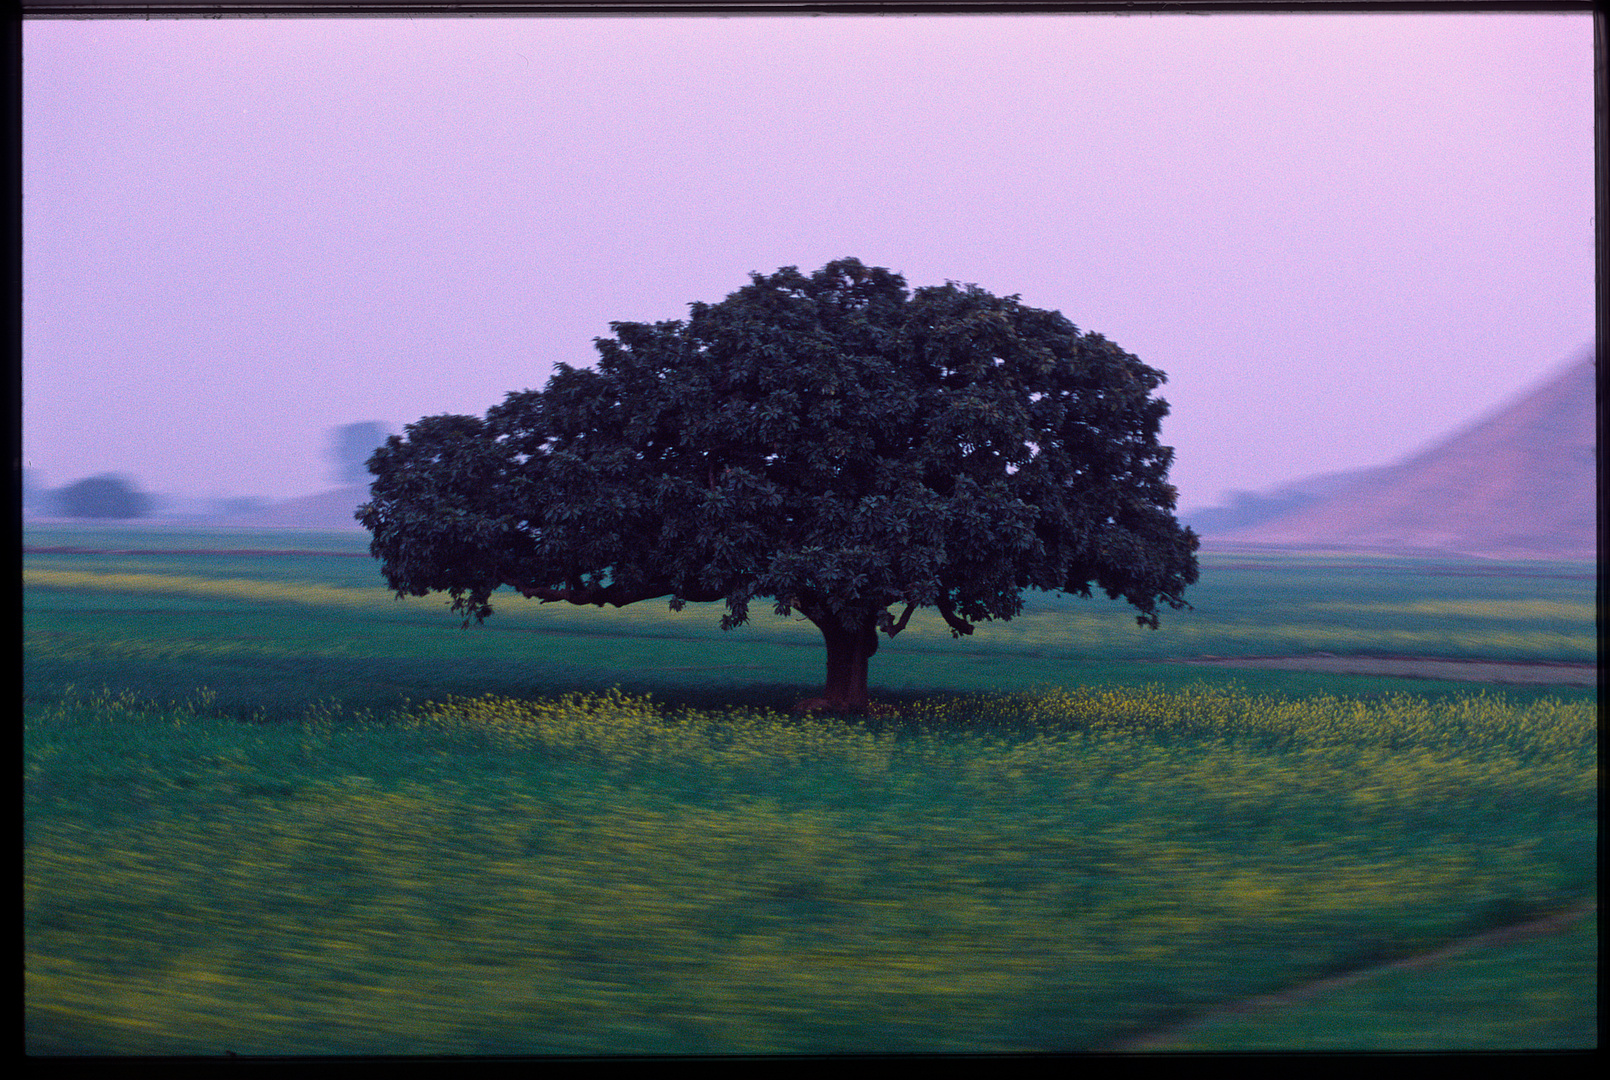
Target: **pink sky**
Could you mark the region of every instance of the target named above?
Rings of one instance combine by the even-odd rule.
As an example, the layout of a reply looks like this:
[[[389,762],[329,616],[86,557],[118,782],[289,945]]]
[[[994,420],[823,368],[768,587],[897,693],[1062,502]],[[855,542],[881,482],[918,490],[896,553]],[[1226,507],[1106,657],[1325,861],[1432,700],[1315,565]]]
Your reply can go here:
[[[1317,473],[1381,464],[1425,445],[1546,378],[1594,336],[1592,19],[1583,14],[1386,15],[33,21],[24,24],[24,465],[49,486],[119,470],[154,492],[292,497],[332,487],[324,451],[329,427],[374,419],[396,427],[430,413],[483,412],[507,391],[543,385],[553,362],[588,363],[609,322],[681,318],[691,300],[717,301],[758,272],[852,256],[902,272],[913,287],[959,279],[1063,313],[1165,371],[1183,507]]]

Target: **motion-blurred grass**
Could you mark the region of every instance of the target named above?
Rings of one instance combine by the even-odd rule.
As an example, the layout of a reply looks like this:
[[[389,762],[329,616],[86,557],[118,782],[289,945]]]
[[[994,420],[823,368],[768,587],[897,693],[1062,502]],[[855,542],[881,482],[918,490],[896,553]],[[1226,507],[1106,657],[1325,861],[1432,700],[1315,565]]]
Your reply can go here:
[[[28,1043],[34,1053],[629,1053],[1100,1049],[1236,998],[1400,956],[1593,895],[1595,870],[1596,718],[1590,705],[1493,697],[1287,700],[1206,687],[1187,692],[1135,689],[929,700],[872,725],[754,711],[686,712],[615,694],[544,702],[459,698],[380,719],[323,707],[291,725],[212,719],[205,700],[167,708],[125,697],[70,699],[25,710]]]
[[[1398,1052],[1531,1050],[1544,1051],[1593,1049],[1598,1046],[1597,973],[1597,918],[1591,914],[1565,931],[1520,942],[1482,947],[1440,962],[1431,970],[1389,969],[1299,1003],[1214,1019],[1153,1048],[1173,1051],[1238,1052],[1300,1049],[1319,1052],[1390,1051]]]

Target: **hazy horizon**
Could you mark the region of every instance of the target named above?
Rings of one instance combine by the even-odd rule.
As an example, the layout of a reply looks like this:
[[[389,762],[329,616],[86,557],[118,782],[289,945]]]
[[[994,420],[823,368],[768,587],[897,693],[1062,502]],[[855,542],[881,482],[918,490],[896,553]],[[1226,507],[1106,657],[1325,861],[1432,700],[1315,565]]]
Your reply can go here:
[[[109,470],[96,476],[114,475],[133,482],[133,489],[158,498],[151,515],[157,517],[177,513],[181,516],[254,514],[282,502],[291,502],[352,487],[367,487],[369,481],[341,478],[342,464],[331,446],[323,459],[328,473],[325,483],[316,489],[276,500],[246,492],[216,492],[206,495],[151,491],[125,470]],[[1497,407],[1466,419],[1398,458],[1351,469],[1322,473],[1306,473],[1287,477],[1259,489],[1226,489],[1214,504],[1182,504],[1180,517],[1203,514],[1218,521],[1217,512],[1247,505],[1247,501],[1304,490],[1304,481],[1324,480],[1333,483],[1353,475],[1395,465],[1482,424],[1537,388],[1527,386]],[[1555,375],[1594,355],[1594,347],[1588,344],[1566,363],[1558,366]],[[64,484],[42,485],[37,482],[37,470],[30,469],[30,487],[38,491],[59,490]],[[390,434],[403,434],[403,425],[384,425]],[[377,422],[370,421],[341,426],[362,428]],[[71,484],[88,477],[75,477],[65,483]],[[339,429],[332,429],[325,434],[334,436]]]
[[[1593,29],[1588,13],[1515,15],[1372,15],[30,21],[24,24],[24,467],[47,488],[114,471],[157,495],[292,498],[338,487],[326,449],[332,427],[374,420],[396,430],[426,414],[484,411],[509,391],[544,385],[554,361],[585,365],[611,322],[673,319],[785,264],[811,270],[846,254],[902,273],[912,288],[958,279],[1062,313],[1164,371],[1182,512],[1310,476],[1387,464],[1478,420],[1548,378],[1594,340]]]

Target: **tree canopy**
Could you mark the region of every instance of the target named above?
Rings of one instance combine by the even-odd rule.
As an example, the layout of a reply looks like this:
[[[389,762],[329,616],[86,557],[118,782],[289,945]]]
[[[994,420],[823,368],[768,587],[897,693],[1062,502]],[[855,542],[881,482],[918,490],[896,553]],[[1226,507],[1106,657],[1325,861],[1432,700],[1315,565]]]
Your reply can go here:
[[[724,603],[723,629],[746,623],[753,600],[768,598],[780,616],[798,612],[822,630],[829,660],[822,706],[852,713],[867,708],[867,659],[921,607],[934,607],[955,635],[971,634],[976,623],[1016,616],[1028,589],[1123,598],[1155,629],[1161,604],[1178,610],[1198,576],[1196,535],[1175,520],[1176,490],[1166,482],[1173,451],[1157,442],[1167,403],[1153,394],[1165,377],[1097,334],[1082,333],[1063,315],[955,282],[910,291],[897,273],[843,258],[807,276],[791,266],[752,281],[717,304],[693,303],[686,321],[612,323],[592,369],[558,364],[544,390],[513,392],[482,416],[427,416],[386,441],[369,460],[372,500],[358,510],[386,580],[399,596],[446,591],[467,625],[491,615],[490,594],[504,586],[535,600],[618,606],[649,599]]]

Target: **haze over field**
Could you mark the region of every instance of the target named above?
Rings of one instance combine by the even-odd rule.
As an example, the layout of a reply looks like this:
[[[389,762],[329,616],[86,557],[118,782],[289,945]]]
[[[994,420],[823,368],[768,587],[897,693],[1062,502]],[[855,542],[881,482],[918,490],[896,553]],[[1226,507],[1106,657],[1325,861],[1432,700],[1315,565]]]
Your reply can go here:
[[[32,21],[24,26],[24,466],[47,487],[115,470],[155,493],[293,499],[334,487],[325,442],[339,424],[487,410],[507,391],[543,385],[555,360],[584,365],[612,320],[671,320],[785,264],[811,270],[846,254],[902,272],[912,287],[959,279],[1062,312],[1169,374],[1164,440],[1179,450],[1173,476],[1186,511],[1296,478],[1384,465],[1424,448],[1546,379],[1594,336],[1592,19],[1581,13],[1334,16]]]

